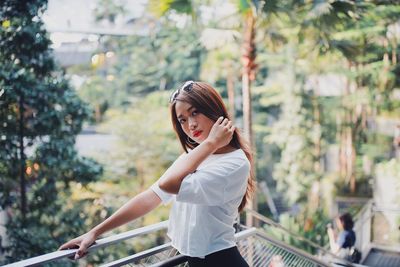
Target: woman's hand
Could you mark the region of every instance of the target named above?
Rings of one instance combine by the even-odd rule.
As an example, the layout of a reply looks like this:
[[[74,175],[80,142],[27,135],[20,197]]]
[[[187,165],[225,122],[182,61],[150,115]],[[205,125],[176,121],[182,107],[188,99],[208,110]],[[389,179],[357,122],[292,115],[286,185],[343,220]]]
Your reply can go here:
[[[97,237],[93,232],[89,231],[89,232],[71,240],[60,246],[59,250],[79,248],[74,257],[75,260],[80,258],[84,256],[88,253],[87,250],[92,244],[94,244]]]
[[[235,126],[232,125],[232,121],[231,121],[226,118],[220,117],[214,124],[210,131],[210,132],[207,138],[210,141],[215,145],[217,149],[225,146],[229,144],[232,139],[234,131],[235,131]]]
[[[331,228],[333,227],[328,227],[327,230],[328,237],[333,240],[335,239],[335,231]]]

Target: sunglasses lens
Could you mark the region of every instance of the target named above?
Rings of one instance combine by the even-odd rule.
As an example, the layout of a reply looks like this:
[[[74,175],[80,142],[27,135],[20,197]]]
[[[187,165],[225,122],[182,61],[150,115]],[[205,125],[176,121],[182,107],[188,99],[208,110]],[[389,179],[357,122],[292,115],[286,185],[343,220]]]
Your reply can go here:
[[[176,89],[178,90],[174,91],[170,98],[170,102],[173,102],[175,100],[179,93],[180,89]]]
[[[192,89],[194,82],[192,81],[188,81],[183,85],[182,89],[187,92],[190,92]]]
[[[191,92],[193,87],[194,81],[187,81],[182,87],[178,89],[171,95],[170,99],[170,103],[171,103],[176,99],[179,94],[181,89],[185,91],[186,92]]]

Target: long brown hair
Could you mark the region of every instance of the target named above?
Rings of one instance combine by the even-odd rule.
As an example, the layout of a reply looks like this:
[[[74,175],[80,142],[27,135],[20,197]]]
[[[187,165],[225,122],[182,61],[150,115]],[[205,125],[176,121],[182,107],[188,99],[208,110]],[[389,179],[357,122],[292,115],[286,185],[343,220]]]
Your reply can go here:
[[[200,145],[185,134],[177,118],[175,106],[177,101],[182,101],[190,104],[197,109],[196,110],[215,122],[220,116],[222,116],[231,120],[226,108],[220,95],[213,87],[203,82],[193,82],[190,86],[190,90],[179,90],[174,93],[170,105],[171,120],[175,131],[185,152],[188,153],[188,149],[193,149]],[[248,182],[246,192],[238,208],[239,212],[243,210],[247,202],[250,201],[255,189],[255,182],[253,178],[253,158],[250,146],[241,135],[238,129],[235,129],[232,139],[229,145],[238,149],[242,149],[244,152],[250,163],[250,174],[248,178]]]

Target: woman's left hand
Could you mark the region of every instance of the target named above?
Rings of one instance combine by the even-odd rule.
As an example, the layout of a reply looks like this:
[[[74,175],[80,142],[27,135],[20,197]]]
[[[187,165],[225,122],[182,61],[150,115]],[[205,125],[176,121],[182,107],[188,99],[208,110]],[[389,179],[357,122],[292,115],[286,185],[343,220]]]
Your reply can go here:
[[[335,238],[335,234],[334,230],[330,227],[327,229],[327,233],[329,238],[334,240]]]
[[[232,139],[235,128],[231,121],[226,118],[220,117],[214,124],[210,131],[209,136],[208,134],[207,140],[211,141],[216,147],[217,149],[225,146],[229,144]]]

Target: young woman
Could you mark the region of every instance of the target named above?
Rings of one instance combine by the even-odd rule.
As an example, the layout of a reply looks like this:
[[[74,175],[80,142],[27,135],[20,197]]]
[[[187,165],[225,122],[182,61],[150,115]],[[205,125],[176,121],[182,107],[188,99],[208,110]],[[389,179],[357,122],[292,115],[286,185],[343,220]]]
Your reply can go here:
[[[345,259],[349,253],[346,249],[349,249],[354,246],[356,239],[355,233],[353,230],[354,223],[350,214],[348,213],[344,213],[337,218],[336,223],[340,233],[336,237],[336,234],[332,227],[328,227],[328,230],[327,230],[330,243],[331,252]]]
[[[234,221],[249,199],[253,191],[254,183],[251,174],[252,155],[248,147],[231,121],[220,95],[208,83],[188,81],[171,95],[170,103],[171,119],[178,138],[185,152],[171,165],[158,181],[147,190],[134,197],[111,216],[88,232],[62,245],[59,249],[79,248],[75,256],[75,260],[85,255],[88,247],[93,244],[98,236],[112,229],[144,215],[158,206],[161,202],[166,204],[172,201],[173,205],[170,212],[168,234],[172,241],[172,246],[182,254],[188,256],[189,266],[248,266],[237,249],[234,237]]]

